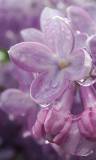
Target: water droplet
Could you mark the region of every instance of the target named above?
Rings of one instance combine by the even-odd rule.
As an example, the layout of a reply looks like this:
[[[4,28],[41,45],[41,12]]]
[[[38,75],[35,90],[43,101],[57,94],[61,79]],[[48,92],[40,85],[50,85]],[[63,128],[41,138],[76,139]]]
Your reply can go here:
[[[40,105],[41,108],[45,108],[49,106],[49,104],[40,104]]]

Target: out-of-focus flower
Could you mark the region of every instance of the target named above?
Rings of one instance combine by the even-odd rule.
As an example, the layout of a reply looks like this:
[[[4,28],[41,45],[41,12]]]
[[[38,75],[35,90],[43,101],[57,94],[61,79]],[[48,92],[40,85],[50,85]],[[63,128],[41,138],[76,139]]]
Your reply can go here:
[[[26,130],[28,129],[29,133],[33,125],[36,120],[36,117],[39,110],[39,106],[38,106],[34,103],[30,97],[31,96],[27,93],[25,93],[17,89],[9,89],[5,91],[1,94],[0,99],[0,106],[3,111],[8,114],[10,118],[14,120],[14,119],[18,121],[23,120],[24,120],[23,125],[24,125]],[[29,111],[30,113],[32,115],[29,115]]]
[[[19,85],[18,81],[14,77],[12,73],[12,66],[10,61],[9,63],[9,59],[8,54],[6,50],[0,50],[0,93],[4,90],[10,88],[18,88],[19,86]]]
[[[31,41],[33,42],[24,42],[16,45],[12,47],[9,51],[9,55],[13,62],[19,66],[27,71],[38,73],[36,76],[36,78],[33,82],[31,88],[31,94],[33,99],[37,102],[42,104],[46,104],[50,103],[60,96],[64,91],[68,85],[68,80],[75,81],[77,81],[84,78],[88,76],[92,66],[91,63],[91,58],[87,51],[83,49],[79,49],[73,50],[74,46],[74,36],[69,24],[63,19],[58,11],[46,8],[43,12],[41,16],[41,26],[42,32],[41,32],[37,30],[31,29],[31,37],[32,35]],[[28,41],[28,34],[26,35],[26,31],[23,33],[25,37]]]
[[[12,62],[3,63],[1,61],[0,66],[0,92],[1,92],[6,89],[11,88],[17,88],[25,92],[29,92],[30,86],[32,82],[33,78],[34,80],[33,74],[31,74],[21,69],[11,63]]]
[[[4,50],[1,50],[0,53],[0,92],[1,92],[6,89],[11,88],[20,88],[18,89],[22,90],[26,92],[29,92],[30,84],[31,86],[32,81],[34,78],[33,74],[31,74],[21,69],[20,68],[9,61],[8,53]]]
[[[4,63],[0,62],[0,92],[1,92],[6,89],[11,88],[18,88],[19,86],[18,82],[17,81],[12,74],[12,70],[11,72],[12,68],[11,63]]]
[[[0,0],[0,48],[9,48],[10,46],[19,42],[22,40],[19,33],[21,29],[22,29],[33,26],[38,28],[39,26],[39,21],[40,13],[44,6],[44,1],[40,0],[7,0]]]
[[[35,160],[41,160],[42,157],[42,160],[51,160],[49,159],[56,160],[60,160],[63,158],[60,158],[58,154],[56,152],[49,143],[49,145],[43,145],[43,146],[38,144],[32,137],[27,135],[28,136],[23,136],[22,133],[22,124],[18,123],[18,122],[11,119],[11,121],[8,115],[0,109],[0,159],[3,160],[12,160],[10,159],[19,160],[26,160],[26,159],[30,160],[34,159]]]

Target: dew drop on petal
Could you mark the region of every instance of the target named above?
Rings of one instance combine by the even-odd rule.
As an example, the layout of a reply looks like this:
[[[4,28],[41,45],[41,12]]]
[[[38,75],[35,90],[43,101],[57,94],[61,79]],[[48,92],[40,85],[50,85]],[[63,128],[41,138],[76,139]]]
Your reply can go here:
[[[49,104],[40,104],[40,105],[41,108],[45,108],[49,106]]]

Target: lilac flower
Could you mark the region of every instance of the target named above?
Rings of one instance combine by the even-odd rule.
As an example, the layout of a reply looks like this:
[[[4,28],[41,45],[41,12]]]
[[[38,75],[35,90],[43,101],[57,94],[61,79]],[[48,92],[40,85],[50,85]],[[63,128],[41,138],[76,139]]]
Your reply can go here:
[[[41,0],[19,0],[21,1],[13,0],[0,0],[0,48],[4,48],[8,49],[10,46],[19,42],[22,40],[20,34],[19,35],[20,30],[25,28],[28,27],[34,26],[35,27],[39,27],[39,17],[40,13],[44,6],[44,2]]]
[[[36,120],[36,117],[39,110],[39,106],[38,106],[34,103],[30,97],[31,96],[27,93],[25,93],[17,89],[9,89],[5,91],[1,94],[0,99],[0,107],[13,121],[14,119],[21,123],[23,119],[23,124],[24,128],[30,132],[33,125]]]
[[[20,67],[26,70],[27,71],[36,73],[36,78],[33,82],[31,86],[31,94],[33,99],[37,102],[41,104],[46,104],[50,103],[60,96],[64,91],[68,85],[70,83],[67,81],[77,81],[88,76],[92,66],[91,65],[91,58],[89,54],[88,54],[86,50],[82,49],[73,50],[74,46],[74,36],[69,24],[61,17],[61,13],[56,10],[54,10],[46,8],[43,12],[41,16],[41,26],[42,32],[31,29],[31,35],[34,35],[30,38],[32,42],[24,42],[16,45],[12,47],[9,51],[9,55],[13,62]],[[26,30],[24,33],[23,33],[25,37]],[[26,35],[28,41],[28,34],[27,36]]]
[[[33,133],[34,137],[39,138],[39,139],[44,137],[48,140],[55,143],[60,144],[64,143],[65,140],[68,135],[68,133],[72,123],[72,119],[70,111],[72,106],[74,95],[74,87],[72,86],[65,91],[64,95],[61,96],[51,107],[53,108],[49,108],[41,109],[41,110],[38,115],[37,119],[34,126],[33,127]],[[67,102],[69,102],[68,100],[70,99],[70,103]]]
[[[62,97],[56,101],[55,102],[51,107],[52,108],[45,108],[40,111],[37,117],[37,119],[33,127],[32,132],[33,130],[33,135],[36,139],[40,139],[44,138],[48,140],[49,142],[57,144],[60,148],[61,151],[66,155],[66,154],[71,155],[69,154],[81,156],[86,156],[92,153],[93,148],[94,150],[95,145],[92,141],[88,140],[85,140],[87,139],[83,137],[79,130],[78,124],[80,120],[80,114],[78,115],[72,115],[71,111],[74,98],[74,86],[71,85],[65,92]],[[69,101],[70,98],[70,103]],[[74,143],[74,147],[73,145]]]
[[[10,88],[18,88],[19,86],[17,81],[12,74],[11,69],[12,71],[12,67],[11,63],[1,63],[0,61],[0,92],[3,90]]]
[[[92,86],[90,87],[81,87],[81,94],[82,98],[85,111],[83,112],[79,121],[79,125],[80,131],[84,136],[90,139],[96,139],[96,124],[95,126],[96,118],[96,107],[95,109],[96,105],[96,91],[94,87]]]
[[[14,65],[10,62],[6,63],[2,63],[1,61],[0,66],[0,92],[1,92],[6,89],[11,88],[17,88],[25,92],[29,92],[29,89],[33,79],[34,79],[33,74],[31,74],[21,69]]]
[[[76,47],[80,47],[80,46],[84,48],[86,48],[86,49],[91,56],[92,58],[92,68],[88,77],[83,80],[83,79],[79,81],[80,85],[87,86],[95,83],[96,81],[96,69],[95,58],[96,60],[95,53],[95,46],[96,40],[95,36],[96,28],[96,23],[95,19],[93,19],[91,14],[84,9],[80,7],[76,6],[71,6],[67,8],[67,16],[70,21],[72,27],[76,33],[75,38],[75,39],[77,43],[79,39],[80,44],[76,43]],[[78,23],[81,21],[83,23]],[[85,22],[86,20],[86,24]]]

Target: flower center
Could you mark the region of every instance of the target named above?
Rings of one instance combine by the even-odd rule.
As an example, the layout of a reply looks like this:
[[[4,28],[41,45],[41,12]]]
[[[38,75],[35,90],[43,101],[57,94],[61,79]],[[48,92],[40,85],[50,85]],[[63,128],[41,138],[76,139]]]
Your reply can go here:
[[[58,65],[60,70],[66,68],[70,65],[70,62],[65,61],[63,60],[59,60],[59,61]]]

